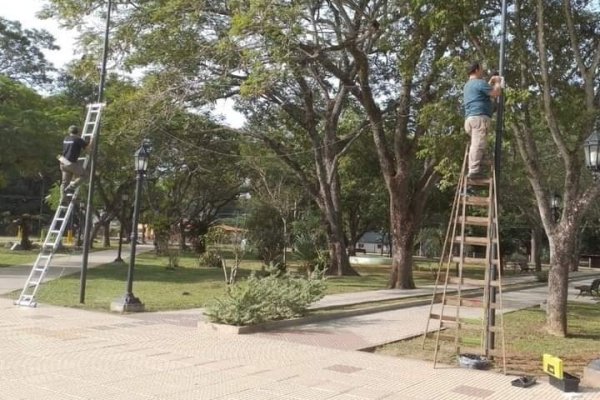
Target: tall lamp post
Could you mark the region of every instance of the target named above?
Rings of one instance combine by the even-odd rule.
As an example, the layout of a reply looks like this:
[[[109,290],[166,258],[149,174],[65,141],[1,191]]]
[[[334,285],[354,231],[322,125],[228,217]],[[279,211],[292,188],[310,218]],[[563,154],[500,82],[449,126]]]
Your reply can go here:
[[[98,151],[101,127],[100,123],[97,129],[94,146],[90,155],[88,193],[85,211],[85,226],[83,241],[82,265],[80,276],[80,284],[79,303],[85,304],[85,293],[87,278],[87,274],[90,246],[91,248],[91,234],[93,226],[92,216],[93,204],[93,198],[95,187],[95,180],[96,162]],[[98,89],[98,103],[104,102],[104,90],[106,78],[107,66],[107,61],[109,49],[109,35],[111,20],[112,0],[108,0],[107,7],[106,20],[100,76],[100,81]]]
[[[118,253],[116,258],[113,262],[124,262],[122,258],[121,259],[122,247],[123,236],[124,226],[125,213],[124,211],[125,205],[127,201],[129,198],[128,194],[122,194],[121,199],[122,200],[121,204],[122,208],[121,213],[121,221],[120,225],[119,236]]]
[[[132,221],[131,246],[131,251],[127,279],[127,286],[125,296],[112,302],[110,307],[111,311],[122,312],[137,312],[144,311],[144,305],[139,298],[135,297],[132,290],[138,232],[137,227],[138,223],[142,184],[148,166],[149,152],[147,147],[144,142],[134,155],[134,160],[136,172],[136,186],[134,204],[134,209]]]

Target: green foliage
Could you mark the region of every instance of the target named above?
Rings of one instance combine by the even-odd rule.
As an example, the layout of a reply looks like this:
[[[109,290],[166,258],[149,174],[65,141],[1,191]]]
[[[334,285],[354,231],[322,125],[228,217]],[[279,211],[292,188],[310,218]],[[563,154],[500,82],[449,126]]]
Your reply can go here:
[[[180,253],[181,252],[177,249],[170,249],[167,254],[167,258],[168,264],[166,268],[169,269],[175,269],[179,267]]]
[[[54,43],[54,37],[45,30],[31,29],[22,29],[21,24],[16,21],[10,21],[0,17],[0,74],[15,80],[26,82],[30,84],[41,84],[50,82],[47,73],[53,70],[52,66],[46,59],[42,50],[56,50],[59,48]]]
[[[287,273],[281,273],[274,271],[262,279],[254,273],[245,281],[240,284],[229,286],[227,295],[207,307],[206,314],[211,321],[231,325],[241,326],[257,324],[267,321],[293,318],[304,315],[310,305],[324,296],[326,285],[321,276],[311,279],[295,277]]]
[[[200,267],[219,268],[219,269],[223,267],[222,258],[217,251],[209,250],[200,256],[198,261]]]
[[[284,237],[282,220],[278,212],[268,205],[263,203],[257,203],[252,209],[246,221],[246,225],[248,229],[248,238],[253,248],[255,248],[258,256],[267,266],[282,255],[284,244]]]

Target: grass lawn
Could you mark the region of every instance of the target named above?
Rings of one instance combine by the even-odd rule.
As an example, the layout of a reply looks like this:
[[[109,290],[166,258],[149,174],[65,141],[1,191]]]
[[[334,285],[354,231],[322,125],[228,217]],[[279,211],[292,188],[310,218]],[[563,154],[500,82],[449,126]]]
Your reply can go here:
[[[544,352],[563,358],[565,371],[581,376],[583,368],[592,360],[597,358],[600,351],[600,308],[598,304],[591,304],[571,302],[568,305],[568,327],[569,337],[561,338],[549,335],[544,331],[545,312],[539,308],[532,308],[513,312],[505,315],[507,371],[535,375],[543,375],[541,359]],[[425,349],[422,349],[423,337],[416,338],[386,345],[375,350],[376,353],[386,354],[400,357],[417,358],[427,360],[433,360],[434,339],[427,339]],[[447,364],[456,364],[456,357],[450,344],[444,344],[438,355],[438,361]],[[470,348],[475,345],[469,344]]]
[[[5,267],[16,265],[27,264],[33,264],[39,252],[39,249],[29,250],[16,250],[12,251],[8,248],[0,246],[0,268]]]
[[[198,257],[191,253],[185,253],[179,256],[179,268],[172,270],[166,269],[168,257],[158,257],[152,253],[144,253],[137,256],[133,291],[145,304],[148,311],[172,310],[202,307],[225,293],[223,270],[214,268],[198,267]],[[37,302],[72,307],[99,310],[109,310],[110,302],[124,295],[127,275],[127,264],[119,263],[112,263],[87,270],[86,304],[79,304],[79,274],[67,276],[46,283],[41,286],[37,295]],[[389,266],[362,266],[357,268],[361,276],[328,278],[327,294],[385,289],[389,276]],[[249,275],[254,270],[262,269],[261,262],[247,255],[238,272],[238,281]],[[415,272],[415,280],[418,285],[431,283],[434,279],[429,267],[421,263]],[[300,264],[292,255],[289,262],[290,270],[295,271]],[[31,258],[23,257],[24,261],[34,262],[36,252],[25,254]],[[16,298],[19,293],[11,293],[10,298]],[[232,265],[232,260],[228,259],[227,266]],[[230,258],[231,254],[224,252],[225,256]]]
[[[18,265],[33,265],[40,251],[39,247],[31,250],[11,250],[0,245],[0,268]],[[57,252],[54,254],[81,254],[81,249],[74,250],[70,247],[65,247],[64,249]],[[111,249],[99,246],[96,244],[94,248],[91,249],[91,252],[101,251]],[[110,248],[117,248],[114,245]]]

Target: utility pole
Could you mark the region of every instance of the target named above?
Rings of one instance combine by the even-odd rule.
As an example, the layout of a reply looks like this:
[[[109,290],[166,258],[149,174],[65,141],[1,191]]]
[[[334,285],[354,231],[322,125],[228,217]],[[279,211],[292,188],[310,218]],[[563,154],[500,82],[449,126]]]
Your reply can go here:
[[[494,306],[496,302],[496,287],[491,283],[497,279],[497,268],[501,268],[501,256],[499,251],[497,251],[499,264],[495,266],[492,261],[488,267],[490,276],[488,289],[489,296],[487,340],[486,347],[486,352],[495,348],[495,334],[491,328],[495,326],[496,315]],[[504,94],[503,93],[497,98],[496,132],[495,143],[494,166],[496,186],[495,192],[496,198],[499,198],[498,189],[498,183],[500,179],[501,172],[502,150],[502,144],[504,129]],[[501,7],[501,35],[499,61],[499,75],[504,77],[505,69],[505,59],[506,31],[507,23],[506,19],[507,9],[507,0],[502,0]],[[499,238],[495,237],[495,245],[493,240],[491,246],[499,246]],[[490,232],[489,235],[495,235],[495,232]],[[496,210],[496,218],[498,218],[498,210]]]
[[[85,301],[85,294],[87,271],[91,238],[92,222],[92,206],[95,183],[95,171],[101,125],[99,120],[96,136],[94,142],[94,147],[90,156],[89,186],[85,216],[85,226],[83,242],[82,267],[80,277],[80,296],[79,300],[82,305]],[[112,0],[108,0],[102,59],[100,79],[98,94],[98,103],[102,103],[104,99],[104,89],[106,77],[106,70],[108,51],[110,23],[110,19],[112,6]]]

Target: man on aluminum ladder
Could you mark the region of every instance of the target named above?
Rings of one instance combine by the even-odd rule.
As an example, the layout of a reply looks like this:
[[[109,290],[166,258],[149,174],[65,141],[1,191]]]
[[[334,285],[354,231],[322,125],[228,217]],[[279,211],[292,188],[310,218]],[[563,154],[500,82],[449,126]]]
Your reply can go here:
[[[58,156],[62,176],[60,188],[61,192],[61,197],[60,204],[64,205],[70,202],[76,189],[82,182],[86,178],[87,172],[78,161],[82,150],[90,151],[93,147],[93,140],[88,143],[80,137],[78,127],[73,125],[68,128],[69,135],[63,139],[63,149],[62,154]]]
[[[482,169],[482,165],[487,157],[487,136],[490,130],[493,108],[492,99],[501,95],[503,84],[503,78],[495,73],[487,83],[483,78],[484,70],[479,62],[473,62],[467,69],[469,79],[464,87],[464,99],[463,99],[465,118],[464,129],[471,138],[469,153],[469,165],[468,178],[473,179],[485,178],[485,174]]]

